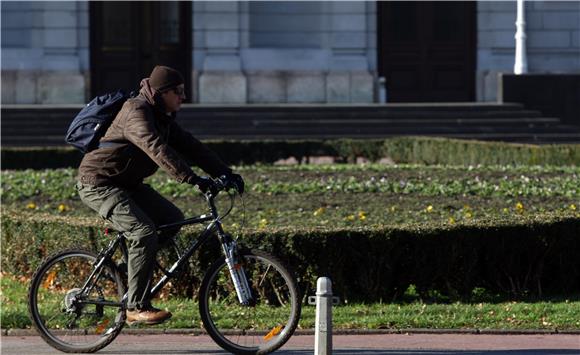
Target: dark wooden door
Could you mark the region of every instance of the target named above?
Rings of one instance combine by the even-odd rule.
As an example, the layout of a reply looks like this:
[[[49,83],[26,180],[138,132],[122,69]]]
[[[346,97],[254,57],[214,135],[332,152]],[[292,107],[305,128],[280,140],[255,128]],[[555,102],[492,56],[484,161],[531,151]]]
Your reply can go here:
[[[191,2],[168,1],[164,2],[131,2],[95,1],[90,3],[91,76],[91,83],[92,96],[121,88],[127,90],[137,89],[141,79],[147,77],[156,64],[160,64],[170,66],[180,71],[184,77],[187,97],[191,97],[190,93],[191,53]]]
[[[475,97],[476,15],[476,2],[469,1],[449,2],[430,1],[420,2],[382,2],[378,3],[378,24],[379,74],[386,78],[387,100],[391,102],[432,102],[473,101]]]

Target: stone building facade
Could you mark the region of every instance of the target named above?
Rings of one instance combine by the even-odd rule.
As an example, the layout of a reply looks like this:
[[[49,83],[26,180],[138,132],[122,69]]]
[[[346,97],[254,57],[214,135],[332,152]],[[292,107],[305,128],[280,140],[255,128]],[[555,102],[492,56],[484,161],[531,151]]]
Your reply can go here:
[[[374,100],[373,83],[376,51],[374,3],[362,2],[217,2],[213,3],[195,2],[193,8],[194,47],[193,54],[194,79],[198,84],[198,102],[274,103],[323,102],[370,102]]]
[[[180,57],[188,59],[185,68],[191,102],[219,104],[272,103],[371,103],[379,100],[379,78],[389,63],[384,61],[390,50],[380,39],[386,18],[384,7],[370,1],[248,2],[222,1],[196,1],[188,4],[186,18],[180,25],[187,45],[179,44]],[[104,73],[95,71],[96,66],[110,61],[94,54],[96,37],[108,28],[95,22],[95,12],[104,3],[52,2],[4,2],[0,3],[2,18],[2,104],[60,104],[85,102],[101,90],[96,84]],[[514,64],[516,1],[494,2],[481,1],[472,4],[473,21],[466,25],[474,27],[474,41],[463,51],[474,57],[474,66],[466,73],[475,88],[468,101],[494,101],[497,97],[497,73],[512,72]],[[528,69],[532,73],[580,73],[580,2],[538,1],[526,3]],[[178,12],[184,8],[182,3],[180,8],[168,7],[166,20],[161,20],[158,30],[171,36],[175,27],[171,19],[183,18]],[[138,75],[147,76],[149,69],[145,63]],[[147,31],[142,28],[136,34],[143,36]],[[153,6],[149,3],[141,3],[142,7]],[[139,41],[147,41],[147,37],[139,37]],[[389,78],[385,87],[389,93]]]
[[[88,84],[90,79],[89,70],[89,27],[87,2],[27,2],[1,2],[1,47],[2,103],[27,104],[66,103],[83,103],[89,97]]]
[[[529,73],[571,73],[580,74],[580,2],[534,1],[525,3],[526,13],[526,34],[528,69]],[[509,73],[513,72],[515,43],[514,39],[516,11],[516,2],[491,2],[483,1],[478,3],[477,34],[478,38],[477,53],[477,101],[495,101],[497,93],[497,74],[503,72]]]

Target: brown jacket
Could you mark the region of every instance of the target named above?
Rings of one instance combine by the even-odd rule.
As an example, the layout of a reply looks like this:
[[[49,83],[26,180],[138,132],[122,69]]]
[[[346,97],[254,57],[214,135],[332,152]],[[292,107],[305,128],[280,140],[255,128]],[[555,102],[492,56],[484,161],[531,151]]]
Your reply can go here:
[[[192,163],[214,177],[232,172],[229,168],[211,151],[189,133],[181,128],[175,121],[175,114],[169,115],[164,112],[161,98],[149,86],[147,79],[142,82],[142,88],[138,96],[126,102],[100,142],[114,142],[113,146],[105,146],[87,153],[81,161],[78,178],[81,183],[98,186],[113,185],[128,188],[134,187],[157,171],[159,166],[179,182],[187,182],[195,175],[188,163]]]

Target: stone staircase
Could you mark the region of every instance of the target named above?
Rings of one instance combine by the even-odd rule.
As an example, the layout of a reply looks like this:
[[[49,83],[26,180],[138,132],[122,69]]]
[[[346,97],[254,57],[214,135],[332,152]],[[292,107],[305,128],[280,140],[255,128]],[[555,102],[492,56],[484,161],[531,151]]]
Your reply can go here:
[[[519,103],[421,103],[393,104],[329,105],[284,104],[276,105],[184,105],[178,116],[179,124],[200,139],[317,139],[342,138],[382,138],[394,136],[415,135],[544,144],[549,143],[580,143],[580,126],[562,125],[560,118],[544,117],[539,111],[526,109]],[[3,105],[1,109],[1,146],[47,146],[64,145],[63,138],[70,122],[82,105]]]

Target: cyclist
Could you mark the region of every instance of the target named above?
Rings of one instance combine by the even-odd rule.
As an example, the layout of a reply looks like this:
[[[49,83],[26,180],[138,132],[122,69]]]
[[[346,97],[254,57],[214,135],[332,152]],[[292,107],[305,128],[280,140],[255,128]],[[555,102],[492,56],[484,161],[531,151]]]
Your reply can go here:
[[[213,177],[223,176],[243,194],[244,182],[241,176],[232,172],[215,154],[175,122],[176,114],[185,98],[183,77],[177,70],[164,66],[155,66],[149,77],[142,80],[139,95],[126,101],[105,134],[101,139],[99,148],[87,153],[80,163],[77,188],[81,200],[102,217],[110,221],[116,230],[124,232],[128,239],[128,282],[127,323],[159,324],[170,318],[171,312],[154,308],[148,298],[158,244],[178,231],[173,229],[168,235],[158,236],[155,226],[183,220],[183,213],[172,203],[163,197],[148,185],[143,183],[143,179],[151,175],[160,167],[179,182],[195,185],[204,192],[213,187],[213,181],[209,178],[196,175],[187,163],[192,163]]]

